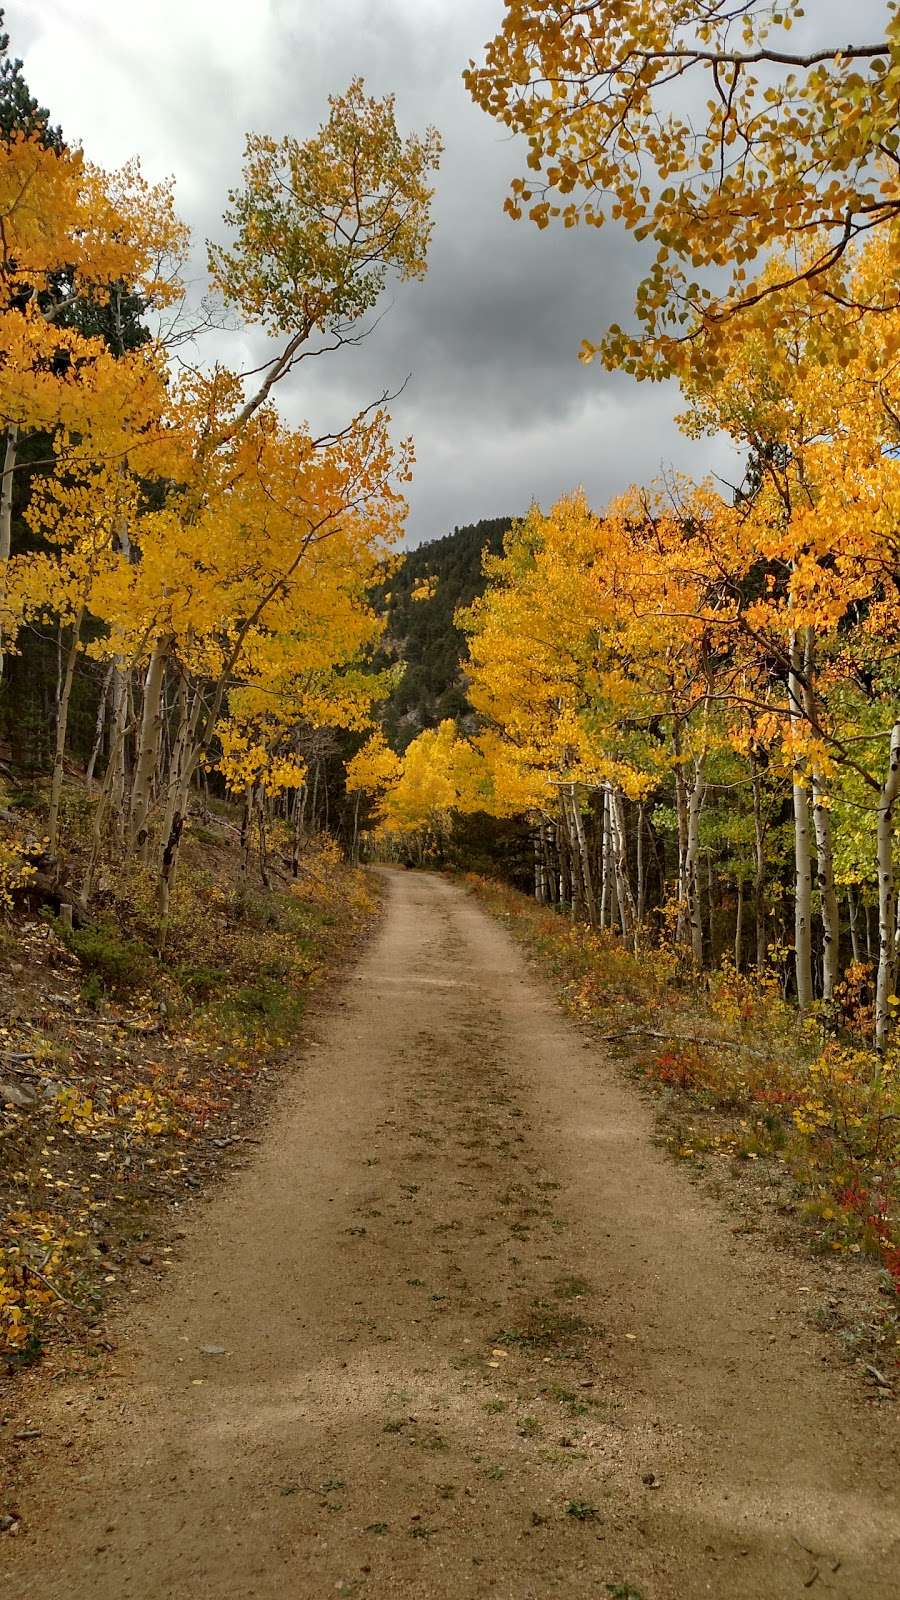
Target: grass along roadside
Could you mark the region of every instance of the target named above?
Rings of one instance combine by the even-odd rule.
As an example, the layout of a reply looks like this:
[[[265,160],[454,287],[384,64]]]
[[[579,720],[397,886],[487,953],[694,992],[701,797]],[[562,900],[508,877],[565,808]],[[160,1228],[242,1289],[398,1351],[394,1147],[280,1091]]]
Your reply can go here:
[[[133,864],[106,871],[86,923],[70,931],[46,913],[6,913],[0,929],[0,1347],[10,1375],[49,1354],[64,1363],[103,1343],[102,1310],[110,1297],[167,1267],[165,1230],[184,1201],[222,1162],[240,1155],[272,1087],[293,1054],[310,998],[366,933],[377,913],[376,880],[344,864],[332,840],[311,840],[296,882],[274,872],[268,889],[242,867],[231,818],[225,810],[191,827],[162,954],[159,950],[150,873]]]
[[[782,1237],[829,1260],[837,1296],[830,1299],[831,1319],[851,1353],[877,1358],[885,1390],[896,1375],[900,1342],[900,1051],[880,1060],[855,1031],[852,976],[842,995],[846,1027],[832,1034],[820,1015],[803,1020],[782,998],[775,980],[740,974],[725,964],[700,987],[684,974],[671,950],[649,947],[636,956],[613,935],[577,924],[494,880],[469,873],[466,884],[524,946],[550,980],[565,1008],[604,1040],[656,1095],[662,1141],[670,1153],[721,1188],[723,1179],[737,1180],[753,1209]],[[855,1317],[843,1318],[839,1301],[845,1292],[855,1301]]]

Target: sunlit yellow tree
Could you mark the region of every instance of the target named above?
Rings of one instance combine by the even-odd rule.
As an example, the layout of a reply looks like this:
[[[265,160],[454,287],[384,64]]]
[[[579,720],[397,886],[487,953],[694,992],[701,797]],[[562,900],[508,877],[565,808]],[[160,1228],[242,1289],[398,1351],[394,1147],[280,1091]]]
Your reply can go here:
[[[833,304],[828,271],[854,243],[880,229],[895,261],[900,247],[900,118],[900,16],[886,2],[869,37],[843,24],[838,37],[807,39],[800,0],[774,6],[760,0],[599,0],[506,0],[503,24],[465,80],[479,105],[527,140],[529,177],[514,179],[506,210],[516,218],[526,213],[541,228],[557,217],[567,226],[619,222],[656,252],[637,294],[638,335],[612,328],[599,347],[606,361],[644,375],[716,360],[746,308],[768,299],[773,320],[781,316],[785,289],[802,282],[810,305]],[[773,246],[791,251],[802,246],[800,260],[786,253],[778,276],[763,278],[761,268]],[[860,294],[853,306],[879,305]]]

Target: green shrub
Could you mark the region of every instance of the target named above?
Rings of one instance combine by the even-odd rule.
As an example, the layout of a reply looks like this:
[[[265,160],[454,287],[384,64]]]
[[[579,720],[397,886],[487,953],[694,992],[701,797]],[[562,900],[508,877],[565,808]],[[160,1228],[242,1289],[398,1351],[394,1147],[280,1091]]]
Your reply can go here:
[[[224,1022],[229,1022],[241,1032],[252,1034],[261,1033],[281,1033],[297,1025],[302,1011],[302,998],[282,981],[262,978],[257,981],[243,984],[232,991],[224,1002],[219,1015]]]
[[[126,941],[113,929],[106,925],[95,924],[67,932],[67,944],[76,956],[89,978],[94,980],[94,990],[99,983],[105,993],[127,993],[149,982],[156,964],[149,948],[138,940]]]
[[[224,990],[228,981],[228,974],[223,968],[199,965],[195,966],[186,965],[178,968],[175,975],[181,989],[196,1003],[205,1003]]]

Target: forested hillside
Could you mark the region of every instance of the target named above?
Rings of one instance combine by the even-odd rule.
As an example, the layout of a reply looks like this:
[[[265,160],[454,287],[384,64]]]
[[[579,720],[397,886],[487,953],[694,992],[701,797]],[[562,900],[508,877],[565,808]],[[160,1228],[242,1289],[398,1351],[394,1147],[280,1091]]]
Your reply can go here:
[[[462,668],[464,637],[455,622],[456,611],[483,593],[487,580],[483,568],[483,554],[498,555],[511,518],[495,518],[464,526],[407,552],[389,582],[378,592],[377,603],[385,616],[386,628],[380,654],[384,662],[402,664],[402,676],[390,694],[383,708],[384,725],[392,746],[401,752],[422,728],[434,727],[446,717],[458,721],[471,715]]]

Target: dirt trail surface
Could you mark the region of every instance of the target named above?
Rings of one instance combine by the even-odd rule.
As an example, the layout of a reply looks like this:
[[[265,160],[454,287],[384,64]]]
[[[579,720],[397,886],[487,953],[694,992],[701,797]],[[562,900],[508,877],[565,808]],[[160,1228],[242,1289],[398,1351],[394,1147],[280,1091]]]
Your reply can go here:
[[[251,1166],[195,1210],[164,1290],[120,1318],[108,1373],[58,1384],[45,1405],[21,1504],[23,1532],[0,1547],[0,1591],[11,1600],[296,1600],[343,1595],[453,1600],[635,1597],[645,1600],[784,1600],[809,1593],[868,1600],[900,1594],[900,1518],[891,1409],[859,1404],[859,1386],[809,1324],[800,1268],[731,1232],[726,1220],[651,1143],[652,1114],[614,1069],[554,1008],[507,935],[458,887],[433,876],[390,873],[387,919],[284,1094]]]

